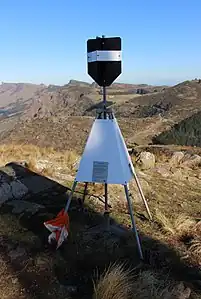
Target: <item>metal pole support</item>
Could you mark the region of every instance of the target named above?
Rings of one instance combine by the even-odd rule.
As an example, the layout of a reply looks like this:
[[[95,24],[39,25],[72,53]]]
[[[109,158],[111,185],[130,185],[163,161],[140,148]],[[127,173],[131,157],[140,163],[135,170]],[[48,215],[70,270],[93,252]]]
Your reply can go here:
[[[105,220],[106,230],[109,230],[110,224],[109,214],[108,205],[108,184],[105,183],[104,185],[105,193],[105,209],[104,216]]]
[[[106,112],[106,88],[107,87],[103,86],[103,107],[104,119],[108,118],[107,117]]]
[[[130,163],[129,167],[130,166],[132,172],[138,188],[140,194],[143,201],[149,217],[150,219],[151,220],[152,220],[152,216],[147,202],[144,195],[142,190],[141,185],[135,172],[134,168]]]
[[[73,195],[74,192],[77,184],[78,182],[75,180],[72,187],[71,192],[67,201],[67,203],[65,207],[64,211],[67,212],[71,203],[71,202]]]
[[[144,260],[142,250],[139,237],[138,234],[135,221],[133,213],[132,204],[130,199],[129,194],[128,186],[126,185],[124,185],[125,193],[128,204],[129,210],[130,215],[132,224],[132,229],[135,234],[136,239],[139,253],[140,257],[143,261],[143,258]]]
[[[85,199],[87,192],[88,182],[85,183],[84,191],[83,195],[82,204],[84,204]]]

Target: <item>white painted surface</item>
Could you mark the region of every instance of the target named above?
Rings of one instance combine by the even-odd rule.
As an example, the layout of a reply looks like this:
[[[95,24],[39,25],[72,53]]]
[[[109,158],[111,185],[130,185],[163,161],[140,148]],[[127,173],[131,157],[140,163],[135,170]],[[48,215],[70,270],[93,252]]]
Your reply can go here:
[[[116,119],[96,119],[94,122],[86,144],[79,166],[78,171],[76,176],[76,180],[80,182],[96,182],[92,180],[93,169],[93,165],[94,161],[103,162],[108,162],[108,174],[107,178],[106,183],[111,184],[126,184],[134,177],[129,167],[129,163],[132,163],[127,149]]]
[[[89,52],[87,56],[88,60],[88,62],[103,61],[121,61],[121,51],[120,51],[114,50],[116,51],[97,51]]]

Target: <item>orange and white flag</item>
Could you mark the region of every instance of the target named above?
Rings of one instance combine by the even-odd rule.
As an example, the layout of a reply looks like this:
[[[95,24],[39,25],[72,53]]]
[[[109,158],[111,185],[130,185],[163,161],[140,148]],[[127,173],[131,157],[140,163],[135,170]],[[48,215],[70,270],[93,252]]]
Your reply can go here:
[[[49,220],[45,222],[44,223],[45,226],[51,233],[48,238],[48,242],[51,244],[53,240],[56,240],[57,244],[57,249],[58,249],[68,236],[69,228],[69,217],[67,211],[66,213],[64,209],[62,209],[58,214],[55,219]]]

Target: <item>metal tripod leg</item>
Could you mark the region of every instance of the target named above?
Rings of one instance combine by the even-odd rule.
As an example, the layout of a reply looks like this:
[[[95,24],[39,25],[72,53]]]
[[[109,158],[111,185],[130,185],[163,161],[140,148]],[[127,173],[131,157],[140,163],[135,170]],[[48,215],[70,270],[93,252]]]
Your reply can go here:
[[[87,192],[88,182],[85,183],[84,191],[83,195],[82,204],[84,204],[85,199]]]
[[[65,212],[67,212],[69,208],[73,195],[74,192],[77,184],[78,182],[75,180],[72,187],[71,192],[68,199],[67,203],[65,207]]]
[[[146,209],[149,216],[150,220],[152,220],[152,216],[147,202],[144,195],[142,190],[141,185],[135,172],[134,167],[133,167],[130,165],[132,172],[134,176],[134,178],[136,182],[139,192],[144,203]]]
[[[108,184],[105,183],[104,185],[105,193],[105,210],[104,214],[105,220],[106,230],[109,230],[110,219],[109,218],[108,202]]]
[[[143,255],[140,242],[137,230],[135,221],[133,213],[131,199],[130,201],[128,186],[126,185],[124,185],[125,192],[127,201],[128,202],[129,210],[130,215],[132,224],[132,228],[134,232],[136,237],[137,243],[139,254],[141,259],[143,260]]]
[[[108,185],[106,184],[104,184],[105,194],[105,210],[107,213],[108,209]]]

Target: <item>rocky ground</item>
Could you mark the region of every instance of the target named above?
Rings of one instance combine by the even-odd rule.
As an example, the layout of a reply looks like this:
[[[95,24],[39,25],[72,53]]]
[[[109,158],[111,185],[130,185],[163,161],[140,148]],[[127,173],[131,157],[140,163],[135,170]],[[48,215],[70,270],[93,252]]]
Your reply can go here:
[[[58,250],[48,245],[48,232],[42,223],[46,220],[53,218],[64,206],[70,190],[75,173],[79,156],[70,152],[60,153],[52,149],[35,147],[28,145],[13,145],[9,147],[1,145],[1,165],[5,165],[0,169],[1,181],[0,192],[1,196],[0,219],[0,261],[1,283],[0,293],[2,299],[25,298],[62,298],[112,298],[110,283],[116,287],[115,292],[120,294],[118,298],[201,298],[201,208],[200,204],[201,182],[201,148],[187,148],[173,149],[158,147],[136,148],[132,156],[135,167],[153,216],[153,221],[149,221],[143,204],[138,194],[134,181],[130,184],[136,220],[143,248],[144,262],[140,261],[136,246],[136,241],[130,230],[130,221],[128,209],[122,187],[109,186],[109,195],[111,228],[109,232],[105,230],[103,188],[99,185],[90,185],[83,210],[78,199],[82,199],[84,187],[83,183],[78,185],[69,214],[70,218],[70,234],[66,243]],[[125,289],[128,285],[131,292],[122,294],[119,289]],[[116,263],[116,268],[111,268],[105,273],[111,263]],[[126,272],[129,265],[132,270],[132,275]],[[124,271],[120,266],[124,262]],[[131,280],[124,280],[129,276]],[[131,283],[126,286],[126,281]]]

